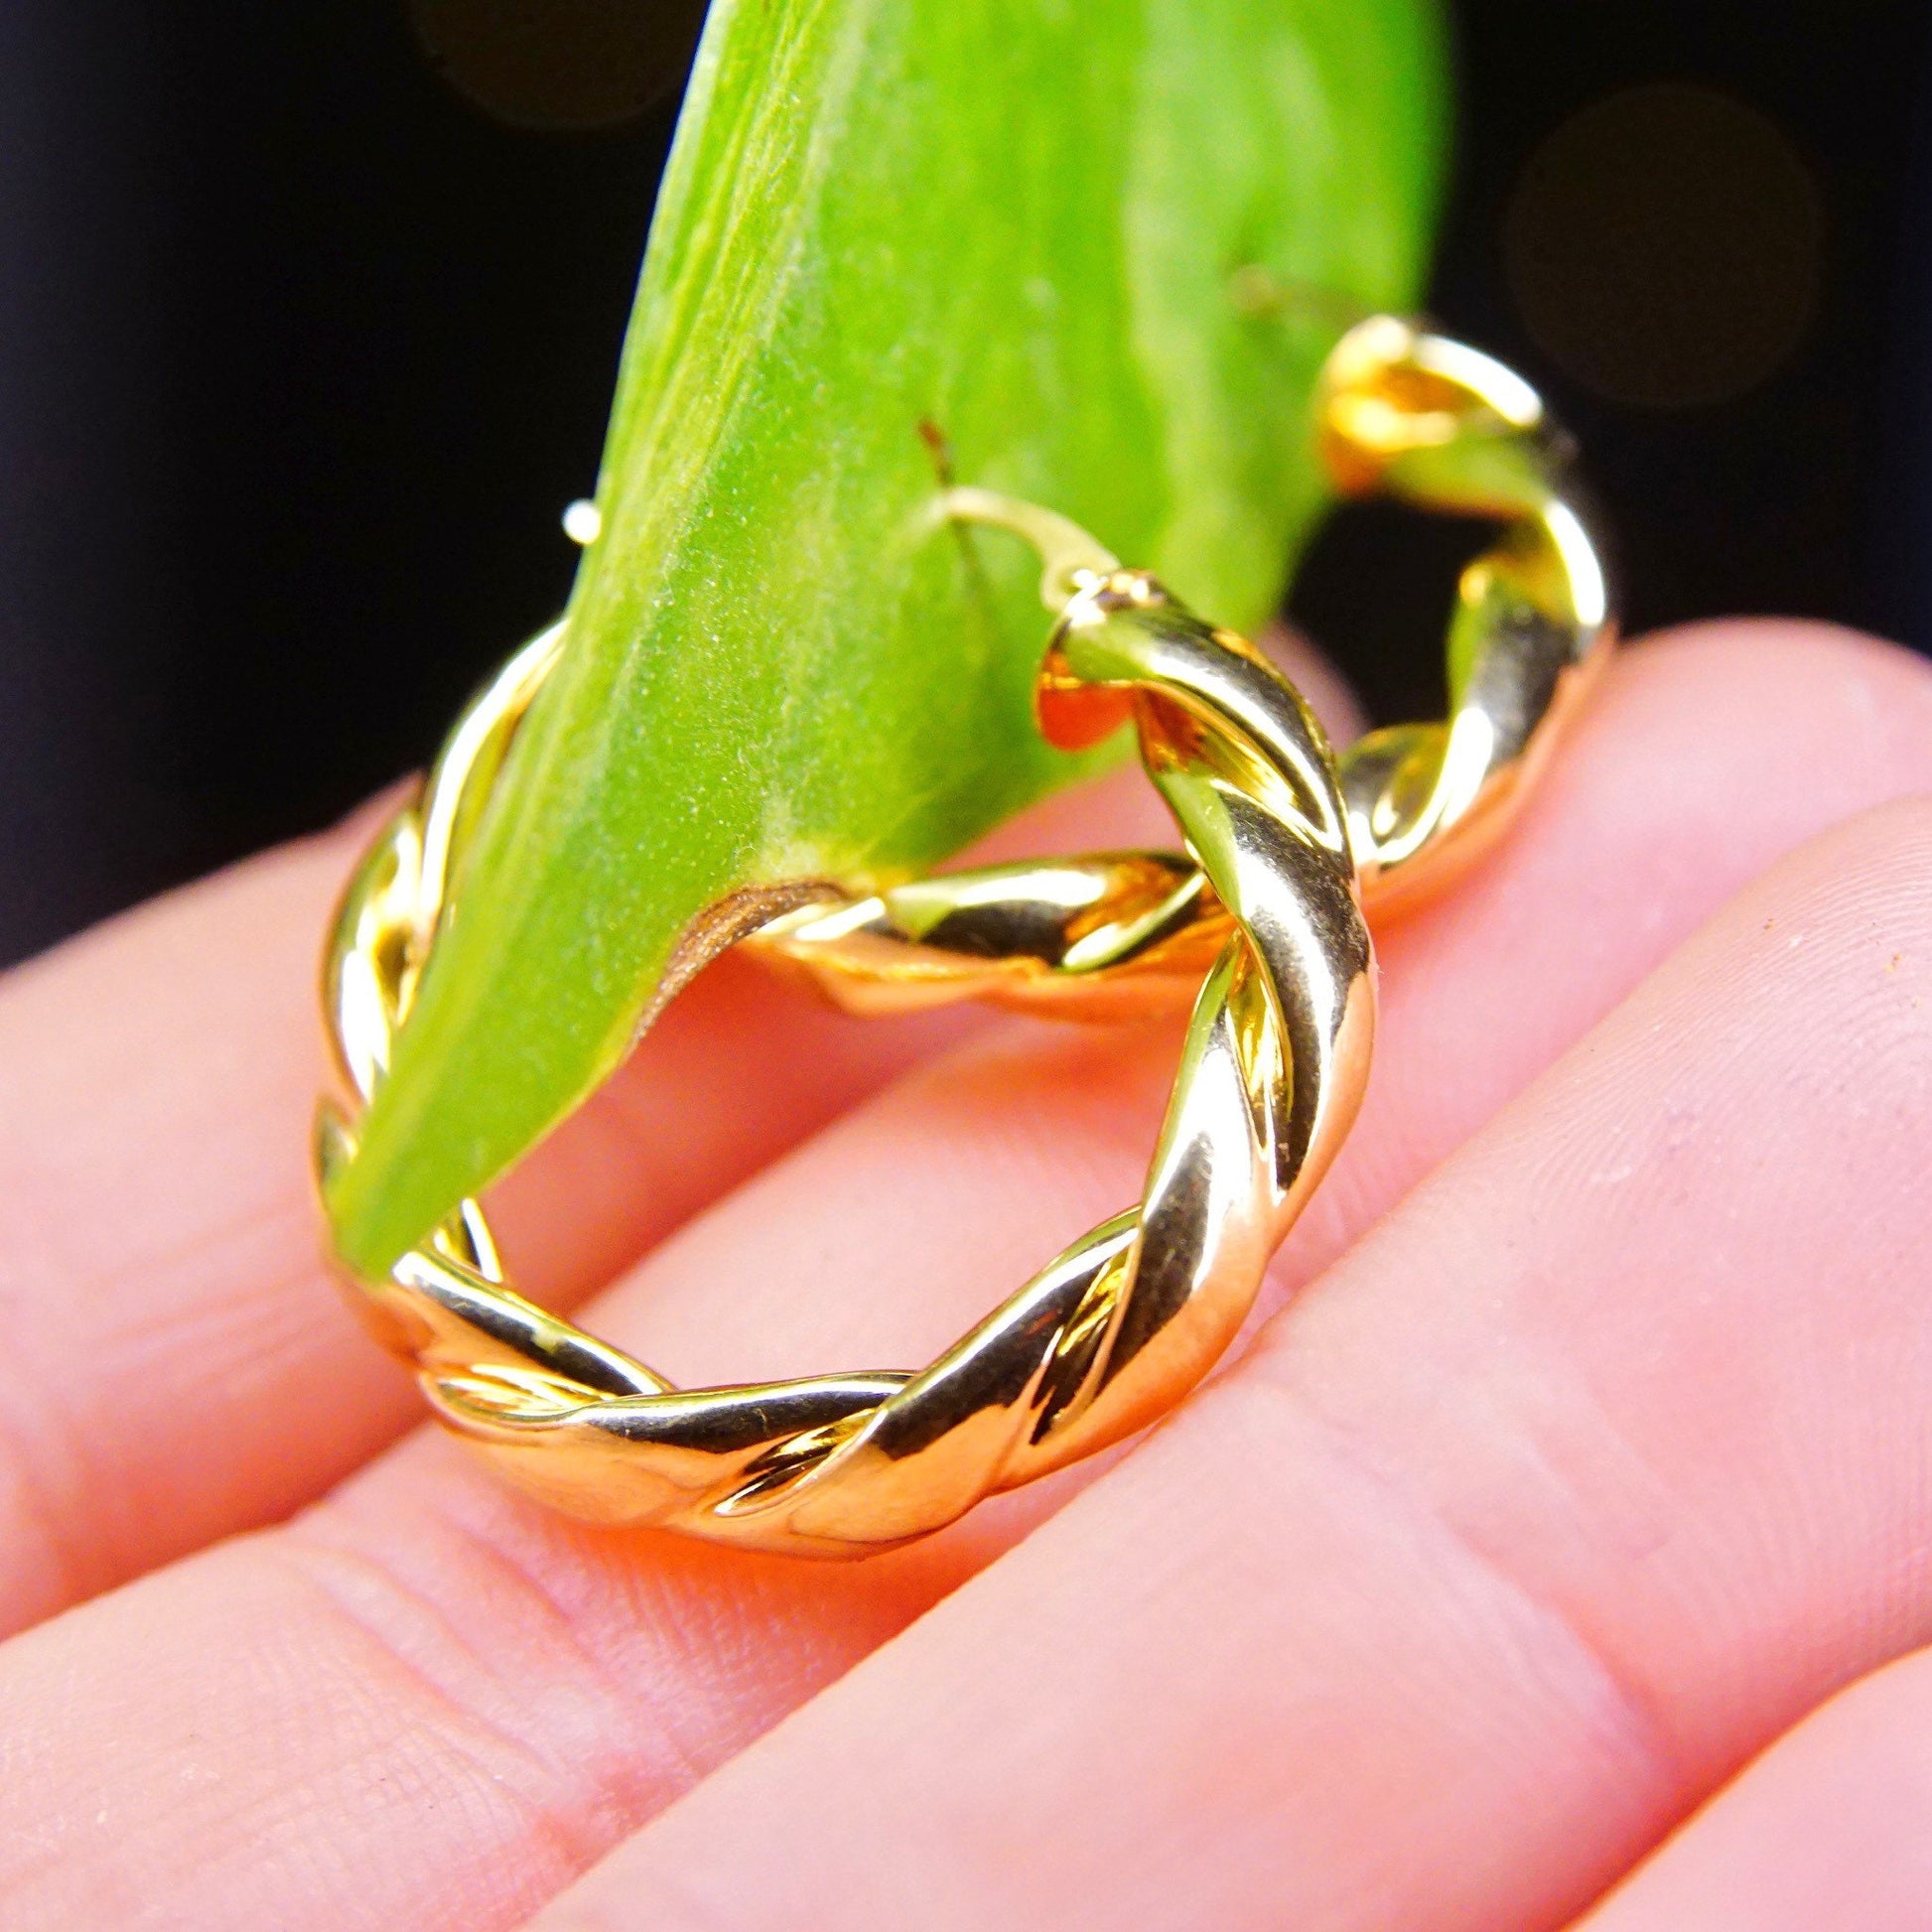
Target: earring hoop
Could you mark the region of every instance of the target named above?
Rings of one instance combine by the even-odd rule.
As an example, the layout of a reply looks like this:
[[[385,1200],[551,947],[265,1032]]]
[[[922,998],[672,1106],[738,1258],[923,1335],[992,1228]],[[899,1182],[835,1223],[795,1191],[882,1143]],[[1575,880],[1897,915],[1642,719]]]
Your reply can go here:
[[[1141,1202],[1077,1241],[925,1369],[685,1391],[512,1290],[477,1202],[465,1201],[383,1278],[353,1283],[377,1336],[414,1366],[435,1417],[540,1500],[590,1522],[659,1526],[721,1543],[803,1556],[861,1556],[939,1529],[983,1498],[1088,1455],[1157,1420],[1203,1377],[1242,1325],[1268,1263],[1349,1132],[1366,1083],[1374,1025],[1373,954],[1361,904],[1404,905],[1441,887],[1501,831],[1612,634],[1601,566],[1567,479],[1568,457],[1528,385],[1488,357],[1386,317],[1353,329],[1329,356],[1318,397],[1320,446],[1338,488],[1505,517],[1502,539],[1463,574],[1449,636],[1451,711],[1446,722],[1377,731],[1336,758],[1298,693],[1250,642],[1198,620],[1148,573],[1124,569],[1089,536],[1051,513],[972,488],[946,492],[944,515],[1014,529],[1043,553],[1042,598],[1056,615],[1035,693],[1041,731],[1071,749],[1131,722],[1145,768],[1176,819],[1184,853],[1119,853],[946,875],[867,896],[807,882],[744,943],[862,1013],[973,998],[1069,1017],[1111,1018],[1193,993],[1193,1013]],[[391,818],[352,877],[328,947],[324,1003],[348,1098],[319,1110],[315,1161],[323,1182],[355,1157],[353,1118],[383,1080],[446,911],[457,863],[520,721],[564,646],[558,625],[521,650],[458,722],[419,796]]]

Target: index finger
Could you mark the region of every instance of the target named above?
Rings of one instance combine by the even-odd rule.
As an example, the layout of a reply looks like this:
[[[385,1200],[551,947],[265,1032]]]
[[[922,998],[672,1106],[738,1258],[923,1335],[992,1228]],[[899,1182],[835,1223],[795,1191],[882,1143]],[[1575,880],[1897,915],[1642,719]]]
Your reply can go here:
[[[314,992],[321,933],[353,854],[353,832],[307,841],[242,865],[116,920],[0,979],[0,1302],[12,1362],[0,1385],[0,1635],[223,1534],[276,1519],[357,1466],[420,1413],[413,1383],[371,1345],[323,1261],[308,1157],[308,1121],[327,1071]],[[758,1166],[970,1024],[963,1014],[868,1028],[729,957],[688,990],[624,1071],[502,1192],[504,1243],[544,1297],[567,1307]]]

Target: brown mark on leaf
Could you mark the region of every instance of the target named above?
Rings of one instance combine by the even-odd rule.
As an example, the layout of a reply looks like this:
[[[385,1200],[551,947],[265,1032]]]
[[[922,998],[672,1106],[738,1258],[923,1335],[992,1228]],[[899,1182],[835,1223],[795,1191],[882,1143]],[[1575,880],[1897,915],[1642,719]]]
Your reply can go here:
[[[952,488],[955,481],[953,454],[949,439],[941,427],[929,417],[922,417],[916,425],[916,432],[927,450],[937,479],[942,488]]]
[[[632,1035],[633,1048],[673,999],[706,965],[770,921],[812,903],[838,900],[846,897],[840,886],[822,879],[744,888],[712,903],[685,926]]]

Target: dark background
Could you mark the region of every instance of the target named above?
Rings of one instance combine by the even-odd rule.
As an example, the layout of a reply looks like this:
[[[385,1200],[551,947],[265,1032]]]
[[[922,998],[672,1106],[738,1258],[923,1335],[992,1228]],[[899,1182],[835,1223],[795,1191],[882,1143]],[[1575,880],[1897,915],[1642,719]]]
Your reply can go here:
[[[324,822],[428,754],[468,688],[561,603],[574,557],[557,515],[592,484],[618,349],[696,10],[690,0],[283,0],[263,8],[166,0],[7,0],[0,7],[0,958],[23,956],[103,913],[236,854]],[[1932,644],[1932,586],[1916,538],[1932,517],[1932,274],[1915,240],[1932,207],[1923,116],[1932,43],[1923,9],[1899,4],[1460,0],[1457,161],[1431,306],[1448,325],[1531,373],[1578,432],[1621,539],[1626,611],[1637,628],[1723,612],[1807,613]],[[1439,701],[1442,599],[1467,534],[1349,511],[1314,547],[1293,608],[1346,662],[1380,716],[1414,714]]]

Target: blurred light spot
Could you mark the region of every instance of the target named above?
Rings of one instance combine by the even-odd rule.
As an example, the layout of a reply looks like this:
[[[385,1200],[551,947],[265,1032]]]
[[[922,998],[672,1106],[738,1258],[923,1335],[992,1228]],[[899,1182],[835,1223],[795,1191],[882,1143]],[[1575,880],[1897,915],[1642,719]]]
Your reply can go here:
[[[1735,398],[1766,380],[1800,344],[1813,317],[1820,289],[1825,226],[1821,195],[1801,154],[1768,118],[1726,95],[1692,85],[1665,83],[1634,88],[1597,101],[1558,127],[1533,154],[1517,183],[1504,221],[1504,271],[1522,319],[1539,347],[1576,380],[1613,401],[1656,407],[1708,405]]]
[[[562,521],[564,532],[571,541],[584,548],[596,542],[601,534],[602,524],[601,512],[593,501],[579,498],[571,502],[563,512]]]
[[[492,117],[514,126],[543,132],[615,128],[636,118],[682,82],[705,14],[704,0],[407,0],[411,25],[429,63],[453,87]]]

